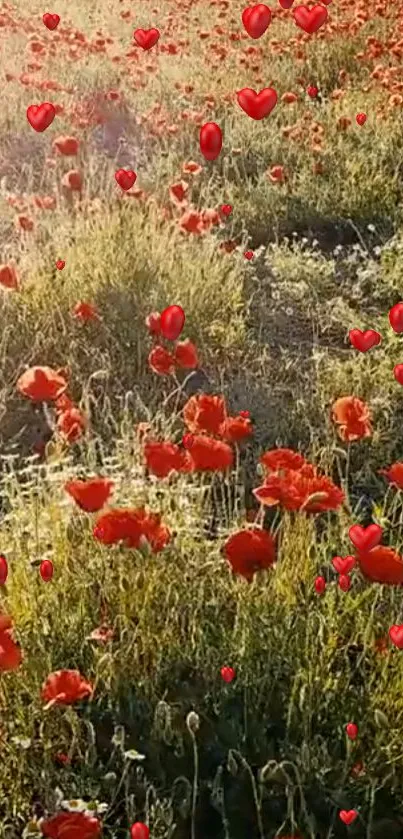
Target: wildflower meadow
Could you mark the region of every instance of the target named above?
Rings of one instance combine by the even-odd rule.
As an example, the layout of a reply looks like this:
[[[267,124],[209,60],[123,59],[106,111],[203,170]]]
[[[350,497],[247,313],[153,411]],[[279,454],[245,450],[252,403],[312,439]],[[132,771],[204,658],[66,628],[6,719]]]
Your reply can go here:
[[[0,138],[0,839],[403,839],[403,4],[397,0],[272,0],[269,5],[225,0],[56,0],[52,7],[17,0],[0,4],[2,91]]]

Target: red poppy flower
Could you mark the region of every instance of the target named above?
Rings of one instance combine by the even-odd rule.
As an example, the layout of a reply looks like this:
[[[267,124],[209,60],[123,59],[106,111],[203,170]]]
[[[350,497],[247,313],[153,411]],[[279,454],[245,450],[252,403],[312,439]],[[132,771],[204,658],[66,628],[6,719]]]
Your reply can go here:
[[[72,314],[73,314],[73,317],[84,322],[91,321],[100,321],[100,316],[95,306],[87,302],[81,301],[74,306]]]
[[[87,640],[95,641],[101,644],[104,644],[113,639],[115,633],[114,632],[113,628],[106,625],[101,625],[93,630],[89,635]]]
[[[269,474],[265,480],[264,485],[252,491],[255,496],[264,506],[272,506],[279,504],[289,511],[296,510],[302,510],[307,513],[317,513],[337,509],[342,503],[344,499],[344,493],[327,476],[306,475],[299,471],[291,470],[286,470],[279,474]]]
[[[74,156],[78,154],[79,148],[79,142],[76,138],[69,136],[60,136],[53,141],[53,148],[57,151],[64,156]]]
[[[98,819],[81,812],[61,812],[45,820],[42,820],[40,824],[42,836],[52,839],[97,839],[101,834],[101,824]]]
[[[174,354],[175,362],[179,368],[188,369],[196,369],[199,365],[197,350],[195,345],[188,339],[177,343],[175,349]]]
[[[12,618],[7,615],[0,615],[0,672],[12,671],[18,668],[22,661],[23,655],[20,646],[12,637]]]
[[[160,478],[165,478],[172,472],[178,472],[185,471],[189,465],[187,455],[179,446],[170,442],[161,442],[147,441],[144,446],[144,453],[147,469],[154,475]]]
[[[76,407],[72,407],[60,413],[60,414],[57,420],[57,429],[66,442],[71,443],[77,442],[83,434],[87,426],[87,420],[81,411]]]
[[[74,403],[66,393],[64,393],[54,401],[54,406],[58,415],[65,411],[75,407]]]
[[[188,192],[189,186],[186,182],[182,181],[171,185],[169,189],[171,199],[177,204],[181,204],[185,201],[187,192]]]
[[[64,377],[58,372],[46,366],[35,366],[25,371],[18,380],[17,384],[17,388],[20,393],[33,401],[54,401],[63,394],[67,387],[67,383]]]
[[[122,541],[127,547],[137,549],[141,546],[143,538],[150,544],[153,553],[159,553],[170,541],[171,535],[168,529],[162,524],[160,515],[146,512],[144,508],[135,509],[127,508],[116,508],[101,515],[98,519],[93,529],[93,537],[105,545],[117,544]]]
[[[211,434],[215,434],[219,435],[221,426],[226,417],[226,409],[224,397],[202,394],[193,396],[188,400],[183,409],[183,413],[184,421],[188,429],[193,433],[205,432]]]
[[[205,227],[203,221],[203,214],[193,209],[191,209],[187,211],[179,218],[178,223],[180,229],[189,233],[192,233],[200,235],[205,232]]]
[[[152,312],[147,316],[146,321],[146,325],[148,330],[151,335],[160,335],[161,331],[161,316],[159,312]]]
[[[42,701],[46,703],[51,702],[58,705],[70,705],[83,699],[92,696],[93,690],[93,686],[76,670],[63,669],[49,674],[42,687],[41,694]]]
[[[161,346],[156,346],[150,351],[148,358],[148,363],[151,369],[156,373],[160,375],[171,375],[175,370],[175,360],[171,353]]]
[[[271,533],[265,530],[257,529],[249,529],[245,530],[241,530],[229,537],[224,546],[224,552],[227,559],[231,566],[233,572],[242,576],[250,582],[257,571],[263,570],[271,567],[275,560],[275,541]]]
[[[403,462],[396,462],[387,469],[383,469],[379,470],[379,473],[385,475],[389,482],[398,488],[403,490]]]
[[[343,441],[349,442],[369,437],[372,433],[371,419],[369,409],[365,402],[353,396],[340,397],[332,406],[332,414],[334,422],[338,425],[338,431],[340,436]]]
[[[65,483],[64,487],[81,509],[87,512],[97,512],[104,506],[110,496],[112,489],[114,485],[112,481],[101,477],[98,477],[86,480],[73,479]]]
[[[283,183],[287,178],[285,171],[283,166],[279,165],[271,166],[271,169],[267,172],[267,176],[272,183]]]
[[[228,469],[233,465],[234,455],[230,446],[226,443],[204,435],[193,435],[191,445],[188,451],[191,463],[191,469],[194,471],[222,471]]]
[[[69,170],[62,178],[62,186],[66,189],[72,192],[81,192],[83,185],[83,179],[81,173],[77,170]]]
[[[0,267],[0,285],[4,287],[4,288],[16,290],[19,288],[19,281],[15,266],[11,264],[2,264]]]
[[[253,435],[253,430],[250,418],[240,416],[229,417],[221,424],[219,432],[222,437],[229,442],[234,443],[238,443],[247,438]]]
[[[312,469],[303,456],[291,449],[285,448],[278,448],[269,450],[262,455],[259,460],[267,473],[276,472],[280,472],[286,470],[290,470],[299,471],[307,465]]]
[[[372,581],[380,583],[395,585],[403,584],[403,558],[391,548],[383,545],[380,545],[365,553],[358,553],[357,558],[361,570],[364,575]]]

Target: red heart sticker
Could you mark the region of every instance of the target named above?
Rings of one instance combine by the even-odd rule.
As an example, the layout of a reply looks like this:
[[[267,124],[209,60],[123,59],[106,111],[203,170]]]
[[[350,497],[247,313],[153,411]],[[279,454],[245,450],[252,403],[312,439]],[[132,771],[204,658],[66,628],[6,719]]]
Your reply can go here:
[[[115,178],[117,182],[122,189],[126,191],[130,189],[134,184],[136,180],[137,176],[133,170],[128,170],[120,169],[115,172]]]
[[[339,814],[339,816],[342,822],[347,825],[351,825],[355,820],[356,819],[358,814],[356,810],[348,810],[350,811],[341,810]]]
[[[56,114],[55,107],[50,103],[44,103],[40,105],[32,105],[27,108],[27,119],[36,132],[43,132],[50,126],[54,119]]]
[[[245,9],[242,14],[242,21],[247,32],[253,39],[257,39],[261,37],[267,29],[271,21],[271,10],[265,4],[259,4],[252,7]]]
[[[182,308],[176,304],[168,307],[161,313],[160,322],[160,329],[163,336],[168,340],[173,341],[177,339],[182,331],[185,321],[185,314]]]
[[[223,680],[227,683],[231,683],[235,677],[235,671],[232,667],[228,666],[223,666],[221,669],[221,675]]]
[[[378,345],[381,341],[381,335],[376,331],[371,329],[364,331],[358,329],[354,329],[349,331],[349,336],[352,346],[361,352],[366,352],[374,346]]]
[[[203,155],[207,160],[212,161],[218,157],[222,148],[222,132],[219,126],[215,122],[210,122],[203,125],[200,130],[199,142],[200,144],[200,149]]]
[[[349,535],[350,539],[358,551],[365,552],[369,551],[380,543],[382,536],[382,528],[378,525],[372,524],[365,528],[359,525],[352,526],[349,530]]]
[[[403,302],[399,302],[389,310],[389,320],[390,324],[395,332],[399,334],[403,332]]]
[[[60,21],[60,16],[56,14],[46,13],[42,17],[44,25],[48,28],[48,29],[52,31],[56,29]]]
[[[356,560],[354,556],[350,556],[343,557],[337,556],[332,559],[332,564],[337,573],[344,575],[347,574],[354,568]]]
[[[328,15],[326,7],[319,5],[314,6],[310,8],[304,5],[296,7],[293,11],[293,14],[296,24],[302,29],[309,34],[313,34],[326,22]]]
[[[142,49],[147,50],[151,49],[157,42],[159,40],[160,34],[159,29],[152,28],[148,30],[140,29],[134,30],[133,36],[136,42]]]
[[[265,88],[257,94],[253,89],[245,88],[237,92],[238,103],[247,115],[256,120],[260,120],[270,114],[277,102],[277,94],[275,90],[271,88]]]
[[[389,630],[389,636],[393,644],[400,649],[403,649],[403,625],[393,625]]]

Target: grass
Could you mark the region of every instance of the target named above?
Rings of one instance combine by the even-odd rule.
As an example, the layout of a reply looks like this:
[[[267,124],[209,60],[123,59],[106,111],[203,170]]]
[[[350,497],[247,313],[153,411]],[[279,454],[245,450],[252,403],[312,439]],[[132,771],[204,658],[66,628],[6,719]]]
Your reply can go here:
[[[301,34],[288,13],[277,13],[261,41],[240,40],[242,4],[208,3],[106,5],[102,2],[51,7],[63,20],[54,34],[44,29],[41,5],[34,0],[29,10],[19,1],[1,12],[0,41],[6,80],[0,124],[1,262],[16,261],[21,279],[20,291],[0,290],[0,424],[1,490],[0,549],[8,558],[10,574],[0,593],[1,610],[11,615],[25,657],[18,671],[0,674],[1,723],[0,838],[37,837],[41,818],[59,811],[61,799],[105,802],[103,829],[105,839],[121,839],[135,820],[149,823],[152,839],[269,839],[294,835],[302,839],[399,839],[403,834],[401,747],[403,719],[400,652],[390,646],[382,655],[375,642],[403,620],[401,589],[366,582],[354,571],[352,590],[342,593],[331,565],[332,556],[351,553],[348,529],[354,522],[378,521],[384,528],[383,544],[403,549],[401,496],[378,473],[399,458],[403,442],[401,390],[391,371],[401,361],[400,338],[388,327],[388,309],[400,300],[403,263],[401,55],[402,17],[398,4],[339,2],[328,7],[331,22],[312,38]],[[235,472],[223,478],[177,475],[160,481],[146,474],[136,425],[148,421],[161,438],[179,441],[183,431],[181,408],[197,384],[155,376],[146,363],[151,344],[145,325],[146,315],[176,303],[187,313],[184,335],[194,341],[202,358],[201,390],[224,394],[233,413],[248,408],[254,424],[254,439],[237,454]],[[245,525],[259,454],[277,445],[299,449],[344,488],[347,500],[339,512],[317,516],[270,511],[265,520],[278,541],[276,569],[256,576],[251,584],[230,574],[221,549],[228,534]],[[67,478],[92,474],[110,476],[115,484],[113,506],[147,506],[160,513],[175,538],[161,554],[99,546],[92,534],[92,517],[77,510],[63,489]],[[50,434],[47,411],[37,410],[15,390],[22,371],[36,364],[70,368],[70,395],[90,417],[90,431],[76,446],[66,447]],[[70,707],[44,708],[40,689],[48,674],[62,668],[77,669],[96,686],[93,700]],[[340,443],[329,413],[336,398],[352,394],[369,403],[373,419],[373,437],[350,445]],[[188,206],[174,206],[169,189],[180,180],[189,184],[188,201],[198,212],[229,202],[234,210],[226,222],[201,237],[181,230],[178,221]],[[235,90],[275,86],[279,102],[269,118],[256,123],[237,108]],[[221,124],[224,136],[223,152],[214,164],[204,161],[198,147],[199,126],[210,119]],[[24,117],[28,105],[48,100],[65,108],[45,134],[35,134]],[[348,332],[353,328],[380,330],[382,344],[363,356],[349,347]],[[130,55],[133,28],[160,27],[159,49]],[[114,170],[133,167],[144,197],[126,198],[116,189]],[[77,159],[52,153],[52,141],[63,133],[81,140]],[[101,313],[101,322],[78,323],[70,313],[79,300],[91,301]],[[61,187],[62,175],[76,167],[85,177],[81,200]],[[106,612],[115,636],[103,646],[87,640]],[[38,562],[52,560],[56,573],[49,585],[40,580]],[[286,168],[287,182],[272,183],[266,172],[278,164]],[[354,808],[359,815],[347,832],[337,812]],[[34,219],[33,232],[23,232],[14,219],[19,212]],[[53,210],[35,208],[32,196],[54,196]],[[329,580],[325,596],[317,597],[313,583],[319,573]],[[236,669],[235,681],[225,685],[219,673],[225,663]],[[349,742],[344,729],[349,720],[358,723],[359,739]],[[309,83],[321,88],[318,101],[305,95]],[[203,169],[192,176],[183,167],[191,160]],[[32,454],[37,442],[48,443],[44,457]],[[288,90],[299,95],[292,105],[280,100]],[[230,239],[238,244],[231,254],[219,247]],[[96,125],[94,109],[102,108],[105,123]],[[356,125],[355,114],[366,111],[365,126]],[[341,131],[339,118],[348,116],[352,125]],[[207,533],[213,509],[216,533]],[[365,768],[357,777],[351,770],[361,761]],[[318,161],[324,173],[312,174]]]

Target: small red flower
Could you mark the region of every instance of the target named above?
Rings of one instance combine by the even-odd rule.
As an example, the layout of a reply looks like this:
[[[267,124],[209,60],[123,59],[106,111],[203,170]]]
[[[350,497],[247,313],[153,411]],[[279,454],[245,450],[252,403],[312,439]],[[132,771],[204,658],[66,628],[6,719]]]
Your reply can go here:
[[[379,473],[384,475],[389,481],[393,485],[399,489],[403,489],[403,462],[396,462],[387,469],[383,469],[379,470]]]
[[[170,442],[161,442],[147,441],[144,446],[144,453],[147,469],[154,475],[160,478],[165,478],[172,472],[180,472],[186,470],[188,466],[188,459],[186,453],[177,445]]]
[[[60,413],[57,422],[57,430],[66,442],[70,444],[78,441],[82,436],[87,426],[87,420],[83,413],[76,407],[72,407]]]
[[[91,684],[81,675],[79,671],[65,669],[50,673],[42,686],[41,697],[43,702],[61,705],[70,705],[83,699],[92,696],[93,688]]]
[[[151,335],[159,336],[161,333],[161,316],[159,312],[152,312],[147,316],[146,321],[146,325],[148,330]]]
[[[175,349],[174,354],[175,362],[179,368],[188,369],[196,369],[199,365],[197,350],[195,345],[188,339],[177,343]]]
[[[0,267],[0,285],[7,289],[18,290],[19,288],[19,281],[16,269],[14,265],[10,264],[2,264]]]
[[[86,480],[73,479],[65,483],[64,487],[81,509],[87,512],[97,512],[103,507],[109,498],[114,485],[112,481],[101,477],[98,477]]]
[[[158,553],[171,541],[171,535],[167,527],[161,523],[161,518],[160,514],[149,513],[143,508],[136,509],[126,508],[116,508],[101,515],[97,520],[93,529],[93,537],[105,545],[122,543],[129,548],[139,549],[144,538],[150,545],[153,553]]]
[[[380,545],[365,553],[358,553],[357,558],[361,571],[370,581],[392,585],[403,585],[403,560],[401,556],[390,547]]]
[[[221,426],[226,417],[226,409],[224,397],[206,394],[194,395],[188,400],[183,409],[183,413],[184,421],[189,431],[196,433],[205,432],[209,434],[215,434],[219,435]]]
[[[369,409],[365,402],[353,396],[340,397],[332,406],[332,414],[334,422],[337,424],[339,434],[342,440],[349,442],[366,438],[371,436],[372,430],[370,414]]]
[[[67,383],[64,377],[58,372],[46,366],[35,366],[25,371],[20,377],[17,383],[17,388],[20,393],[33,401],[54,401],[63,394],[67,387]]]
[[[78,154],[79,148],[79,142],[76,138],[69,136],[60,136],[53,141],[53,149],[59,153],[64,156],[74,156]]]
[[[311,514],[337,509],[344,502],[344,493],[327,476],[305,475],[303,471],[285,470],[280,473],[272,473],[267,476],[263,485],[252,491],[260,503],[266,506],[272,506],[279,504],[289,511],[298,510]]]
[[[219,433],[226,441],[233,443],[238,443],[247,438],[253,435],[253,428],[250,419],[239,415],[234,417],[228,417],[220,426]]]
[[[95,306],[87,302],[81,301],[74,306],[73,313],[73,317],[84,322],[93,321],[100,321],[100,316]]]
[[[262,455],[259,460],[267,473],[274,472],[280,472],[286,470],[292,470],[299,471],[308,464],[304,457],[300,454],[291,449],[285,448],[278,448],[269,450]]]
[[[21,664],[23,656],[20,646],[12,637],[12,626],[13,622],[11,617],[7,615],[0,615],[0,673],[16,670]]]
[[[160,375],[171,375],[175,370],[175,360],[172,354],[163,347],[161,346],[156,346],[150,351],[148,358],[148,363],[151,369],[156,373]]]
[[[101,834],[101,824],[98,819],[81,812],[61,812],[45,820],[42,820],[40,824],[42,835],[48,839],[98,839]]]
[[[233,572],[242,576],[250,582],[256,572],[270,568],[273,564],[275,560],[275,542],[273,536],[268,531],[259,529],[249,529],[245,530],[241,530],[229,537],[224,546],[224,552],[227,559],[231,566]]]
[[[193,435],[191,447],[188,449],[192,471],[223,471],[230,468],[233,464],[234,459],[234,455],[230,446],[226,443],[204,435]]]

